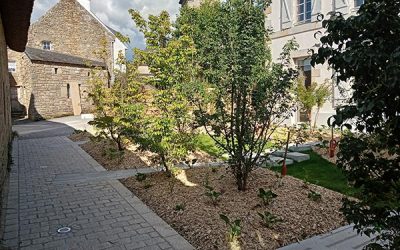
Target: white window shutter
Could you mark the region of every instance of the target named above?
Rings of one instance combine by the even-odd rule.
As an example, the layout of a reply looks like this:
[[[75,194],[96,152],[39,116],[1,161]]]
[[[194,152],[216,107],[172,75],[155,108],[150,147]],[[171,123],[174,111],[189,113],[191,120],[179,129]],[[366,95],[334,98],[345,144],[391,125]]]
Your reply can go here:
[[[293,0],[281,0],[281,26],[282,30],[285,29],[292,27],[293,19]]]
[[[321,1],[323,0],[312,0],[312,16],[311,18],[312,22],[318,21],[317,20],[318,15],[321,13]]]
[[[340,12],[344,15],[345,15],[349,13],[349,5],[348,0],[334,0],[335,6],[335,10],[336,12]]]

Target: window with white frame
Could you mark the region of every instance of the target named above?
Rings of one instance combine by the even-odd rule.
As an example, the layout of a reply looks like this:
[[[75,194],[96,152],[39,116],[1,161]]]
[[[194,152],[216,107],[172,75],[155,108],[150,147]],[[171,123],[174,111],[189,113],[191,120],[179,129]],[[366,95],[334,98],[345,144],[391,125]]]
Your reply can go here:
[[[360,7],[364,2],[364,0],[354,0],[354,3],[355,7]]]
[[[51,41],[42,41],[42,46],[44,50],[51,50]]]
[[[311,20],[312,10],[312,0],[297,0],[297,21],[300,22],[310,21]]]
[[[12,73],[16,72],[16,61],[9,61],[8,64],[8,72],[12,72]]]

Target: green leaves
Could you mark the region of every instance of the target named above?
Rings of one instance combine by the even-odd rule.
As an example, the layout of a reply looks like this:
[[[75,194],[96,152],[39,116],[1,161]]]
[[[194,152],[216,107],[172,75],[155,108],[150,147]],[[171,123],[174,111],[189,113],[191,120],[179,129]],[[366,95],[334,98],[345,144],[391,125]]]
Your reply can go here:
[[[338,82],[345,81],[351,82],[352,95],[348,103],[337,109],[337,114],[328,121],[329,125],[350,129],[355,129],[354,133],[345,133],[340,142],[340,150],[338,156],[338,165],[346,174],[350,182],[362,190],[361,199],[356,201],[345,199],[343,206],[343,211],[348,221],[355,224],[356,230],[368,234],[377,233],[385,249],[400,249],[400,189],[395,184],[400,178],[400,115],[400,70],[398,66],[400,62],[398,36],[400,32],[400,0],[376,0],[364,2],[356,15],[346,19],[341,15],[334,13],[322,23],[327,32],[321,39],[321,45],[317,53],[312,56],[312,64],[318,64],[327,63],[336,73]],[[370,249],[376,248],[378,244],[371,244]]]
[[[262,223],[265,227],[270,228],[271,228],[276,224],[283,221],[282,219],[271,213],[267,211],[263,212],[265,213],[257,213],[260,217],[262,221]]]
[[[266,206],[270,204],[273,200],[273,199],[277,197],[277,195],[270,190],[266,191],[262,188],[259,189],[258,197],[263,201],[263,205]]]
[[[177,21],[177,34],[186,36],[184,25],[190,25],[190,31],[189,36],[193,39],[196,51],[193,55],[194,61],[196,84],[201,85],[203,90],[193,95],[191,101],[197,109],[195,113],[198,124],[204,127],[215,141],[217,145],[232,156],[230,160],[231,166],[237,180],[238,190],[245,190],[248,176],[254,167],[273,131],[272,126],[280,123],[289,116],[294,103],[289,90],[293,84],[296,72],[289,67],[290,51],[296,48],[296,44],[293,40],[285,47],[281,62],[276,64],[271,61],[271,53],[265,42],[269,39],[269,34],[265,27],[265,19],[264,10],[266,2],[260,1],[230,0],[226,1],[207,1],[197,9],[183,8],[180,16]]]
[[[240,236],[241,232],[241,224],[240,226],[241,220],[239,219],[237,219],[231,222],[229,218],[225,215],[223,214],[219,214],[220,218],[227,224],[229,228],[229,232],[228,237],[229,235],[229,241],[231,242],[235,240]]]

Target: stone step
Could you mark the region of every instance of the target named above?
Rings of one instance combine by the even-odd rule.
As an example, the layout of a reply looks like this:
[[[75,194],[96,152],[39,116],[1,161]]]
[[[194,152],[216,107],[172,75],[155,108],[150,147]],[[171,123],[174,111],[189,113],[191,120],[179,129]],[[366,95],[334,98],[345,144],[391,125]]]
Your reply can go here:
[[[284,158],[275,156],[269,156],[267,160],[266,161],[266,165],[270,167],[278,167],[282,166],[282,165]],[[286,159],[286,165],[290,165],[294,164],[294,161],[291,159]]]
[[[303,144],[305,145],[291,146],[287,149],[289,149],[289,151],[294,152],[301,152],[310,151],[311,149],[311,145],[309,145]]]
[[[290,159],[294,160],[296,162],[301,162],[306,161],[310,159],[310,156],[307,154],[296,152],[288,152],[287,154],[287,158]],[[281,150],[279,150],[272,153],[273,156],[284,157],[285,151]]]

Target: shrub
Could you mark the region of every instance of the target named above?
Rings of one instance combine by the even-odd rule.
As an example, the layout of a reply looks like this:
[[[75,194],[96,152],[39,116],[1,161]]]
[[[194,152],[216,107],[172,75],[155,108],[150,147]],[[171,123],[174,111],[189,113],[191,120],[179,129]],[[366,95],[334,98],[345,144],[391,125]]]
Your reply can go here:
[[[213,187],[207,186],[205,186],[206,190],[205,195],[211,199],[213,205],[216,205],[218,201],[220,196],[221,196],[221,193],[220,192],[216,192]]]
[[[271,213],[267,211],[263,212],[265,213],[258,213],[262,221],[262,224],[268,228],[272,228],[275,224],[283,221],[282,219]]]
[[[137,181],[141,182],[147,179],[147,175],[142,173],[137,173],[135,177]]]
[[[322,199],[322,197],[320,193],[318,192],[317,192],[311,190],[308,194],[308,198],[312,200],[313,201],[321,201]]]
[[[273,200],[273,199],[277,197],[277,195],[270,190],[266,191],[262,188],[260,188],[259,191],[258,196],[262,201],[264,206],[266,206],[270,204]]]
[[[241,224],[240,226],[241,220],[239,219],[235,220],[231,222],[229,218],[225,215],[223,214],[219,214],[220,218],[227,224],[228,228],[228,234],[229,240],[230,242],[235,241],[240,237],[241,231]]]

